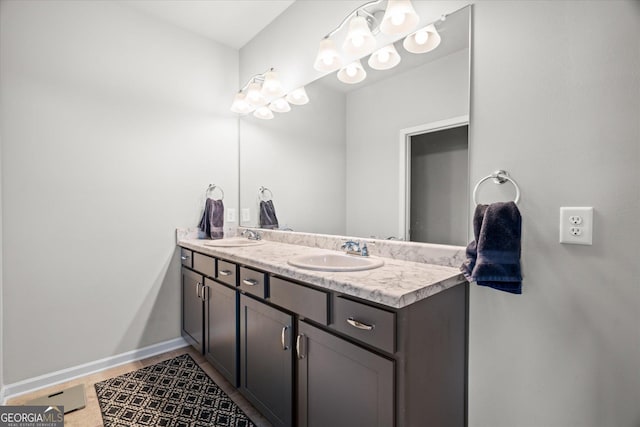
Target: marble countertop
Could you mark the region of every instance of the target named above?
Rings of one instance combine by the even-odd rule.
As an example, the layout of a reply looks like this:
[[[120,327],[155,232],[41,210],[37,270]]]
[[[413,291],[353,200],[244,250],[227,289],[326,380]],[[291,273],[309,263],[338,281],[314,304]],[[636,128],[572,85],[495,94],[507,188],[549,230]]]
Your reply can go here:
[[[464,282],[465,278],[458,268],[446,266],[414,262],[383,257],[385,264],[381,267],[369,270],[349,272],[328,272],[309,270],[291,266],[287,261],[294,256],[305,255],[317,255],[329,253],[343,253],[331,250],[271,241],[265,241],[262,245],[243,247],[218,247],[204,246],[209,240],[184,238],[178,240],[178,245],[198,252],[220,258],[327,289],[381,304],[394,308],[402,308]]]

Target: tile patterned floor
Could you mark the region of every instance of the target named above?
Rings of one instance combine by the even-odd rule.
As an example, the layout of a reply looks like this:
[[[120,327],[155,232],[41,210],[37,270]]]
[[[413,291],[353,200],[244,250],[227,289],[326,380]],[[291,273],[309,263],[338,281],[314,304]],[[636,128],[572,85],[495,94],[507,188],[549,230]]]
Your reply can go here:
[[[259,427],[271,427],[270,423],[216,370],[207,362],[205,358],[191,347],[185,347],[180,349],[138,361],[129,363],[94,374],[83,377],[64,383],[42,389],[12,398],[7,401],[7,405],[20,405],[33,399],[45,396],[59,390],[81,384],[85,384],[86,407],[82,409],[65,415],[65,427],[103,427],[101,414],[94,386],[95,383],[164,361],[185,353],[189,353],[198,364],[229,396],[249,417]]]

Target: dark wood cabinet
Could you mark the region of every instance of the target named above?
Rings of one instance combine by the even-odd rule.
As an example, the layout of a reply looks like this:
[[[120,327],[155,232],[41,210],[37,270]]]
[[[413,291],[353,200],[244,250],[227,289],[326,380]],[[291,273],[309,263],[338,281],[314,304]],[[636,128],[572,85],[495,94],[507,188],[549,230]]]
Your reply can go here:
[[[205,358],[235,386],[238,387],[237,362],[237,294],[236,290],[205,277],[206,295],[205,307],[206,333]]]
[[[417,426],[464,427],[467,423],[468,284],[458,285],[398,309],[272,274],[255,268],[195,252],[182,250],[182,335],[192,345],[205,354],[206,359],[221,373],[276,427],[356,427],[410,427]]]
[[[203,283],[204,279],[202,275],[183,267],[182,270],[182,328],[182,335],[186,341],[196,348],[199,352],[203,352],[204,346],[204,303],[202,298],[204,287]]]
[[[297,385],[298,427],[351,427],[356,426],[379,427],[389,427],[394,425],[394,362],[349,342],[303,321],[298,321],[297,353],[298,380]]]
[[[281,427],[293,425],[293,353],[292,347],[293,331],[293,316],[241,293],[240,298],[240,391],[274,426]]]

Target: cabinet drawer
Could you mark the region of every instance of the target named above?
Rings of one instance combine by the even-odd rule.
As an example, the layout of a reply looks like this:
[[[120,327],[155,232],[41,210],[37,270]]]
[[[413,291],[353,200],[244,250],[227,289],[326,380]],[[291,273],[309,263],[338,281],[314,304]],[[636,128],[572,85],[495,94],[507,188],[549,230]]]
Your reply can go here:
[[[356,339],[383,350],[389,353],[395,353],[395,313],[344,298],[340,296],[336,296],[334,300],[334,312],[333,323],[331,327]]]
[[[265,285],[266,275],[265,273],[253,270],[246,267],[240,267],[240,276],[239,285],[241,290],[247,293],[257,296],[261,298],[265,298]]]
[[[191,268],[193,267],[192,256],[192,251],[188,249],[184,248],[181,248],[181,254],[180,252],[181,258],[181,264],[184,266]]]
[[[296,313],[304,317],[326,325],[328,324],[328,293],[314,289],[278,278],[272,277],[270,280],[270,295],[269,300],[273,303]]]
[[[193,253],[193,269],[207,276],[211,277],[215,277],[215,259],[212,257],[197,253]]]
[[[219,281],[223,282],[231,286],[237,286],[237,282],[236,265],[232,263],[222,260],[218,260],[217,276],[216,277]]]

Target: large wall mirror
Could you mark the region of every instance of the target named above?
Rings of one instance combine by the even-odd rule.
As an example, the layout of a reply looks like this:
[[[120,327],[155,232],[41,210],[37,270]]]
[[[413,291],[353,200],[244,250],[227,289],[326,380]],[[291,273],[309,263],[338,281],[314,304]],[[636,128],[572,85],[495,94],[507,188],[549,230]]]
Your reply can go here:
[[[470,58],[470,6],[449,14],[446,20],[435,24],[443,40],[435,50],[420,55],[404,51],[401,40],[395,45],[403,60],[393,70],[379,71],[371,69],[362,61],[368,75],[363,82],[353,85],[343,84],[333,73],[306,85],[310,103],[267,121],[250,116],[240,118],[240,225],[259,227],[259,199],[272,200],[280,229],[305,232],[459,245],[466,245],[469,214],[468,149]]]

